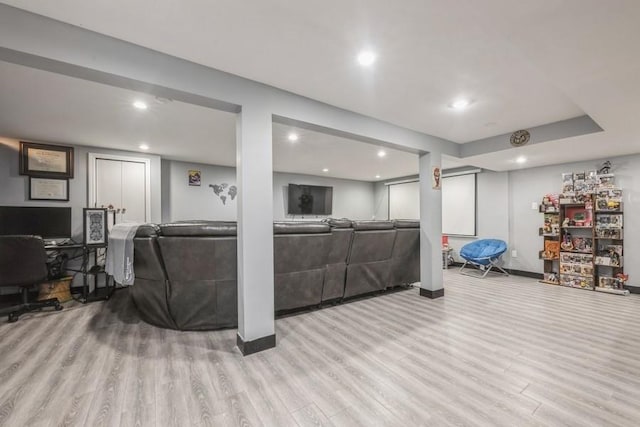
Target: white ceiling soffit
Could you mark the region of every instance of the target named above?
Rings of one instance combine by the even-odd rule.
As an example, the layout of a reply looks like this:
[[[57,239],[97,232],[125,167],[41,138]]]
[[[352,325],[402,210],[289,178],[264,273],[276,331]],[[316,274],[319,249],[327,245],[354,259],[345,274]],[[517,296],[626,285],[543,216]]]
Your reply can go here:
[[[490,154],[477,153],[464,160],[493,170],[519,168],[511,163],[517,149],[538,158],[524,165],[565,163],[587,156],[594,159],[640,152],[640,139],[636,135],[637,112],[640,108],[640,57],[637,53],[637,42],[640,38],[640,0],[541,0],[533,2],[515,2],[511,0],[461,0],[454,2],[435,0],[407,0],[399,3],[380,0],[326,0],[319,6],[308,2],[246,0],[191,3],[188,8],[173,0],[101,1],[59,0],[53,3],[28,0],[3,0],[12,5],[131,42],[269,84],[357,112],[459,142],[474,141],[586,115],[592,118],[605,132],[558,140]],[[379,57],[373,67],[364,69],[355,63],[355,54],[365,46],[374,49]],[[448,107],[460,96],[471,100],[471,105],[462,113]]]
[[[148,144],[151,152],[171,159],[228,165],[235,165],[235,115],[219,111],[165,99],[161,99],[127,90],[12,64],[0,61],[0,136],[39,141],[102,147],[120,150],[139,151],[139,144]],[[137,100],[143,101],[149,106],[146,111],[136,110],[131,104]]]
[[[329,175],[343,178],[370,181],[376,181],[418,173],[418,155],[398,150],[301,128],[294,128],[278,123],[273,123],[273,164],[274,170],[286,172],[316,175]],[[299,137],[294,143],[288,139],[289,134],[293,132]],[[329,171],[323,172],[326,167]]]
[[[567,138],[590,134],[603,131],[588,115],[531,128],[526,130],[529,134],[529,141],[525,143],[531,145],[545,142],[554,141],[558,141]],[[511,138],[512,134],[505,134],[476,141],[463,145],[460,150],[460,157],[464,158],[476,155],[504,150],[512,149]]]
[[[485,19],[484,2],[475,1],[409,0],[394,2],[383,0],[326,0],[320,3],[283,0],[220,0],[213,2],[190,2],[188,7],[173,0],[104,1],[62,0],[47,2],[28,0],[8,0],[8,4],[166,53],[280,88],[343,108],[456,142],[466,142],[582,115],[586,112],[529,59],[520,47]],[[536,8],[522,7],[519,2],[505,1],[494,11],[496,20],[532,23],[538,28],[540,20],[555,15],[562,17],[562,32],[578,26],[573,5],[583,4],[583,0],[566,2],[545,0]],[[357,52],[367,48],[374,50],[378,59],[371,68],[363,68],[356,61]],[[462,96],[472,103],[464,113],[451,109],[450,104]],[[522,15],[523,8],[535,15],[536,20]]]
[[[0,62],[0,136],[27,140],[112,148],[117,150],[140,151],[139,145],[145,143],[150,147],[149,152],[160,155],[164,158],[189,162],[232,166],[236,163],[235,115],[215,110],[146,95],[127,90],[99,84],[4,62]],[[273,148],[274,170],[367,181],[374,181],[418,173],[418,155],[306,129],[273,123]],[[137,100],[147,102],[148,110],[137,111],[131,104]],[[293,144],[288,138],[290,132],[298,134],[298,140]],[[385,157],[377,156],[380,150],[384,151]]]

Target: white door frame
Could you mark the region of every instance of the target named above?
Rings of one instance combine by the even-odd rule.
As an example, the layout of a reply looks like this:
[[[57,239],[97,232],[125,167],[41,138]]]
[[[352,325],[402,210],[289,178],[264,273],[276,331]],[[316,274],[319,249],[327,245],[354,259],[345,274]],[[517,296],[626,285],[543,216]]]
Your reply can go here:
[[[96,163],[98,159],[144,163],[145,165],[145,222],[151,222],[151,186],[150,159],[117,155],[97,153],[88,153],[88,207],[96,207],[97,199],[97,186],[96,172],[97,170]]]

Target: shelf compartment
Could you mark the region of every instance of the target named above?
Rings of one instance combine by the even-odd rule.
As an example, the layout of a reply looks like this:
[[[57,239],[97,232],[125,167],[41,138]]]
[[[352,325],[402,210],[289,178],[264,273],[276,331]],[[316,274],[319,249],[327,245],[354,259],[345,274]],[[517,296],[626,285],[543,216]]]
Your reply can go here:
[[[560,285],[562,286],[578,288],[583,289],[594,289],[594,280],[593,276],[583,276],[575,274],[565,273],[560,273]]]

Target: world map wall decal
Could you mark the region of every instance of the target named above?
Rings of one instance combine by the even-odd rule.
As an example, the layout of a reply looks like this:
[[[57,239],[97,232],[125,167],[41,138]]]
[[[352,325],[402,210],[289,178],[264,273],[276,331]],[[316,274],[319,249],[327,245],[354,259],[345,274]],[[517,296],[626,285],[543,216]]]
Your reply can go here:
[[[213,189],[214,194],[222,201],[223,205],[225,205],[228,198],[234,200],[237,195],[237,187],[234,185],[230,185],[226,183],[222,183],[220,184],[209,184],[209,187]]]

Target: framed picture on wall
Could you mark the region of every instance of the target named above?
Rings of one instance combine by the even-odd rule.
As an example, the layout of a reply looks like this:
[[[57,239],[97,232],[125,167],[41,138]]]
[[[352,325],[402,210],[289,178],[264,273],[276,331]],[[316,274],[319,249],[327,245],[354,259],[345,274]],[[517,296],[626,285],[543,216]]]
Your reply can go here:
[[[39,178],[35,177],[29,177],[29,200],[41,200],[64,201],[69,201],[69,180],[67,179]]]
[[[189,170],[188,173],[188,182],[189,186],[200,186],[201,184],[201,171],[199,170]]]
[[[441,188],[441,171],[440,167],[436,166],[435,165],[432,169],[432,188],[438,190],[442,189]]]
[[[73,147],[45,144],[26,142],[20,141],[19,164],[19,171],[21,175],[25,175],[43,178],[73,178],[74,174],[73,163],[73,155],[74,151]]]
[[[107,209],[101,208],[83,208],[83,242],[85,246],[100,247],[107,246],[107,236],[108,232],[107,223]]]

